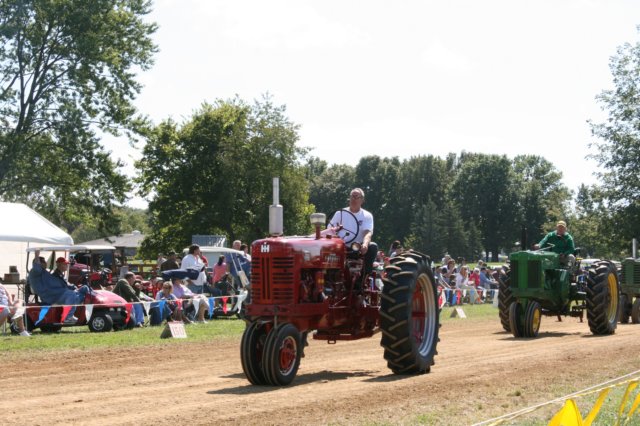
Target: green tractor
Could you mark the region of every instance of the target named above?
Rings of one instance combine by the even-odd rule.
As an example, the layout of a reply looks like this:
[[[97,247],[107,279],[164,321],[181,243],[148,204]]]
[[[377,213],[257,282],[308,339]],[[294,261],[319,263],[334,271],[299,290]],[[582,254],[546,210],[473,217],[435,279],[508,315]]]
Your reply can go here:
[[[620,323],[628,323],[630,318],[634,324],[640,323],[640,259],[631,258],[623,259],[622,268],[620,272],[621,289],[620,302]]]
[[[512,333],[514,337],[537,337],[542,316],[570,316],[582,318],[586,309],[590,331],[597,335],[614,334],[617,325],[620,294],[618,276],[615,265],[609,261],[599,261],[588,267],[584,273],[575,273],[580,270],[578,260],[573,268],[561,264],[561,255],[543,250],[514,252],[510,256],[505,278],[499,281],[499,317],[504,330]]]

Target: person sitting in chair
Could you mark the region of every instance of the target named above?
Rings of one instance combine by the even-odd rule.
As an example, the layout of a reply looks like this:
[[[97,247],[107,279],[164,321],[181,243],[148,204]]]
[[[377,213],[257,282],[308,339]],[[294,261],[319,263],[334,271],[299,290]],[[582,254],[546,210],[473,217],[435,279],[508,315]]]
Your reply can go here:
[[[61,305],[72,306],[64,322],[72,324],[76,323],[78,319],[74,316],[76,305],[83,303],[86,295],[91,291],[89,287],[85,285],[78,289],[69,283],[65,278],[65,274],[68,269],[69,261],[64,257],[59,257],[56,261],[56,268],[53,273],[49,273],[46,269],[46,263],[43,265],[39,256],[39,251],[35,251],[35,258],[33,262],[33,266],[29,274],[28,280],[36,295],[38,295],[43,303],[48,305],[52,305],[56,304]]]

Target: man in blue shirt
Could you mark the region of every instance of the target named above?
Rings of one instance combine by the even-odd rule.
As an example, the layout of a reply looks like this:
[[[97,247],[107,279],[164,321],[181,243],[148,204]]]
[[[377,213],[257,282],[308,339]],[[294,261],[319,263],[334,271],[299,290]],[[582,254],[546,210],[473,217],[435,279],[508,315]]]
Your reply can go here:
[[[76,307],[74,305],[83,304],[86,294],[90,293],[90,288],[86,285],[76,290],[76,287],[68,283],[65,278],[65,273],[68,269],[69,261],[63,257],[59,257],[56,261],[57,268],[53,273],[49,273],[41,263],[39,257],[39,251],[36,251],[32,269],[29,273],[29,282],[32,288],[44,304],[50,305],[54,304],[72,306],[71,310],[64,321],[66,323],[74,323],[78,320],[74,315]]]

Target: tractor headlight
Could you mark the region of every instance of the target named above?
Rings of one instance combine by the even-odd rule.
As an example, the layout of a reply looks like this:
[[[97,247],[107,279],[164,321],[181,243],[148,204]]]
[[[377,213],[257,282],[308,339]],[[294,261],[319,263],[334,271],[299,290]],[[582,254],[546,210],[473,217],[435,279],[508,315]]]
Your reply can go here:
[[[314,213],[310,215],[310,221],[312,226],[324,226],[324,225],[326,221],[326,215],[323,213]]]

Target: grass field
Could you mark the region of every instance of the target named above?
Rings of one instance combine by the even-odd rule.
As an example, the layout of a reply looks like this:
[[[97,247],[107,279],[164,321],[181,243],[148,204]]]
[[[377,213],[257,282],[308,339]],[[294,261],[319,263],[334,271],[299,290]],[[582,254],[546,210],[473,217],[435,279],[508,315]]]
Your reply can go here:
[[[48,351],[105,347],[126,347],[167,344],[167,342],[160,342],[158,338],[164,327],[148,327],[116,332],[100,333],[91,333],[86,325],[77,327],[65,327],[58,333],[43,333],[36,329],[30,338],[11,335],[7,329],[7,334],[0,336],[0,354],[19,351],[30,350]],[[241,335],[245,327],[244,321],[234,318],[209,321],[207,324],[196,324],[186,325],[188,339],[170,339],[170,344],[181,345],[215,339],[232,337]],[[463,305],[462,307],[469,320],[497,317],[497,310],[489,304],[481,305]],[[465,321],[465,319],[449,317],[454,308],[444,307],[441,313],[441,322],[446,323],[450,321]]]

